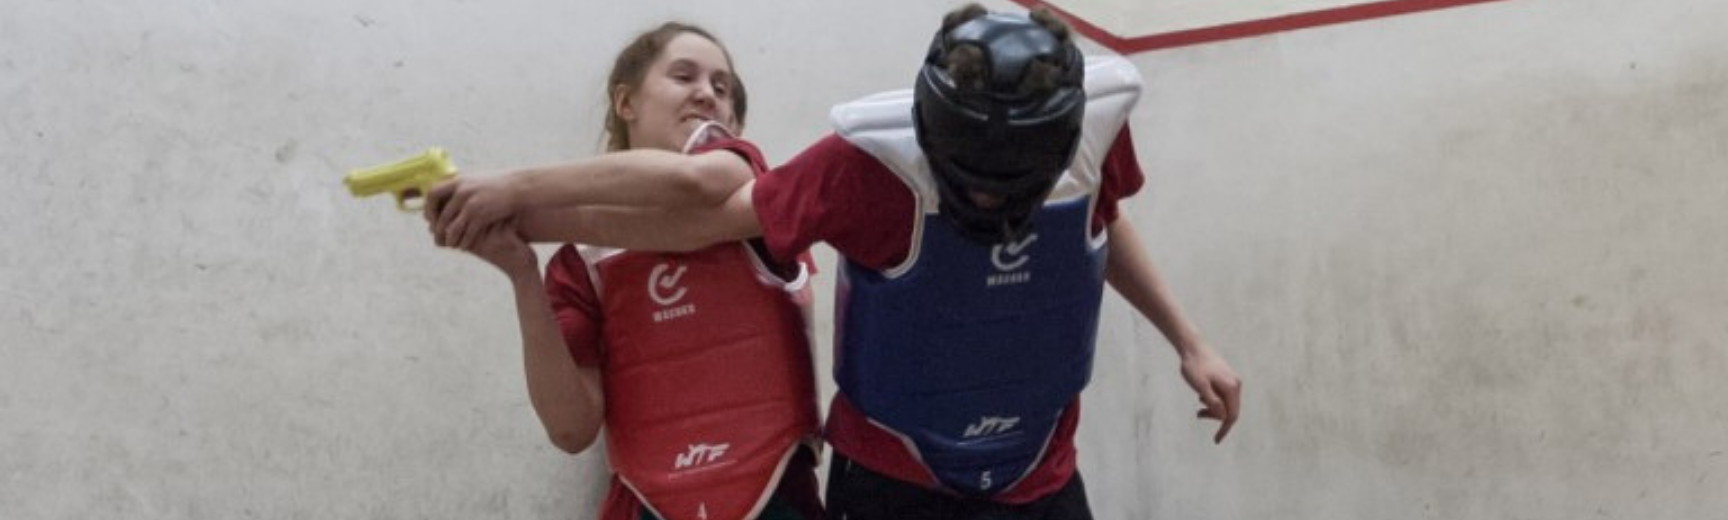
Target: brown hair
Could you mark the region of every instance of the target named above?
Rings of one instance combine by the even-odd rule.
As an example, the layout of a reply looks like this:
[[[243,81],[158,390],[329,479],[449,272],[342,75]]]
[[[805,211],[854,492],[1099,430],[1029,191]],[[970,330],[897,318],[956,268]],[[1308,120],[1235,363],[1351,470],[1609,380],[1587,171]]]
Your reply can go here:
[[[678,22],[666,22],[658,27],[640,34],[617,55],[607,81],[608,105],[604,128],[607,140],[606,151],[619,151],[631,148],[626,121],[616,112],[620,94],[618,87],[623,86],[623,96],[634,92],[642,85],[651,64],[659,57],[669,42],[681,34],[688,33],[703,37],[721,48],[729,66],[733,66],[731,56],[722,43],[709,32],[697,26]],[[737,126],[743,127],[747,108],[747,95],[741,78],[735,69],[730,76],[733,108]]]
[[[965,90],[985,90],[988,72],[983,50],[974,45],[964,44],[946,49],[943,65],[957,86]],[[1019,89],[1024,92],[1047,92],[1056,88],[1062,69],[1060,65],[1040,59],[1027,69]],[[1043,6],[1030,12],[1030,19],[1052,33],[1061,45],[1068,45],[1072,38],[1069,26]],[[964,23],[985,15],[989,12],[979,4],[971,3],[951,11],[945,15],[941,30],[945,33]]]

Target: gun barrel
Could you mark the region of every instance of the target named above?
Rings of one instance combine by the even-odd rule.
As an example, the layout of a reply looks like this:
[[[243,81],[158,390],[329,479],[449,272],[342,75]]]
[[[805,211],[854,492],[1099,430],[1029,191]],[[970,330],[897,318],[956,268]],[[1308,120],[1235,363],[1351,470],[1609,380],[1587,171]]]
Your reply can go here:
[[[360,197],[373,195],[387,191],[395,191],[416,187],[423,188],[431,184],[455,175],[456,170],[449,160],[446,152],[441,148],[433,147],[420,154],[392,163],[353,170],[343,179],[353,196]]]

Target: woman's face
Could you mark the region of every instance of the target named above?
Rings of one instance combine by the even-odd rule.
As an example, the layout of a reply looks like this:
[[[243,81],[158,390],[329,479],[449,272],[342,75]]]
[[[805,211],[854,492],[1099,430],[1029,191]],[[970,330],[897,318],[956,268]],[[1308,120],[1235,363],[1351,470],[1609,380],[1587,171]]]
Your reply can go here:
[[[679,151],[692,132],[705,121],[718,121],[736,132],[732,86],[732,72],[724,52],[717,44],[697,34],[683,33],[670,40],[655,62],[650,66],[637,91],[618,97],[617,113],[625,120],[632,148],[654,148]]]

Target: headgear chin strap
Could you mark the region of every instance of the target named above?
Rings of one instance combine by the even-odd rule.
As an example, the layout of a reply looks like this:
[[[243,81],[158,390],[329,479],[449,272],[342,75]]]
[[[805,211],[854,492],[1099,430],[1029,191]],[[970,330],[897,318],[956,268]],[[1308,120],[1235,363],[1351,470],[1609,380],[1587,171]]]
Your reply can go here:
[[[1075,44],[1065,42],[1026,16],[994,13],[978,17],[935,35],[914,89],[914,121],[918,139],[939,187],[941,209],[969,239],[988,244],[1017,240],[1030,230],[1032,216],[1072,160],[1077,147],[1086,101],[1083,85],[1084,60]],[[982,51],[986,73],[982,85],[958,85],[945,67],[948,54],[961,46],[973,46]],[[1026,74],[1039,60],[1059,67],[1053,89],[1035,90],[1023,87]],[[984,208],[973,201],[972,193],[986,194],[1002,203]]]

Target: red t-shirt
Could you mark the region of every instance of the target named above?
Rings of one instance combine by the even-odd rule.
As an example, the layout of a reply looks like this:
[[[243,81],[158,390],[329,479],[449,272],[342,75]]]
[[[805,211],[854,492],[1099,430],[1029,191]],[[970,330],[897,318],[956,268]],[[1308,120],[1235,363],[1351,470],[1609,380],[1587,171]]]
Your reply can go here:
[[[847,259],[869,269],[884,270],[897,266],[908,256],[912,243],[916,203],[912,189],[871,155],[832,133],[782,166],[758,178],[751,194],[768,252],[780,262],[795,257],[816,242],[826,242]],[[909,482],[936,488],[935,478],[921,466],[899,439],[872,425],[839,394],[830,407],[826,433],[827,442],[838,452],[874,471]],[[995,498],[1006,503],[1027,503],[1062,488],[1075,472],[1073,438],[1078,419],[1078,396],[1061,417],[1044,458],[1020,483]],[[1126,125],[1115,138],[1102,166],[1102,178],[1092,222],[1093,232],[1099,232],[1118,216],[1117,201],[1139,191],[1144,181]]]
[[[605,323],[599,296],[596,292],[585,262],[573,245],[564,245],[554,254],[546,269],[546,292],[566,346],[577,364],[586,367],[601,367],[605,365],[606,354],[602,340]],[[783,476],[775,497],[811,518],[819,518],[821,509],[817,496],[813,457],[799,456],[793,458]],[[640,498],[613,475],[601,509],[600,520],[638,520],[643,509]],[[702,145],[690,153],[696,154],[722,150],[737,154],[749,163],[754,173],[759,176],[767,171],[766,163],[757,147],[745,140],[728,139]],[[787,257],[797,259],[799,254]]]

